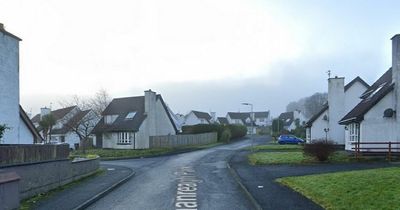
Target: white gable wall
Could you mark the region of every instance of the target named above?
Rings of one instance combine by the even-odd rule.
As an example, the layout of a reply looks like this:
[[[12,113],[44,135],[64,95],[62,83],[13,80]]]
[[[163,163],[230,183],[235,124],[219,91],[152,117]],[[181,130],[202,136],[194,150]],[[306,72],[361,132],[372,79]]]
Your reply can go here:
[[[184,125],[188,125],[205,124],[210,124],[206,121],[208,120],[203,119],[199,119],[193,112],[191,112],[185,117],[185,121]]]
[[[19,142],[20,121],[19,108],[19,41],[11,37],[0,32],[0,100],[0,124],[5,124],[12,129],[10,129],[5,131],[2,141],[8,144],[14,144]]]
[[[35,138],[30,130],[27,126],[22,119],[20,119],[19,124],[19,135],[18,142],[14,142],[12,143],[23,144],[32,144],[34,139]]]
[[[361,100],[360,98],[361,94],[365,92],[367,89],[367,87],[366,87],[359,82],[357,81],[350,87],[345,92],[345,113],[347,113],[351,111]]]
[[[311,140],[326,139],[326,134],[324,130],[324,129],[328,128],[328,121],[323,119],[325,117],[323,116],[328,116],[329,119],[328,112],[328,110],[326,110],[314,121],[311,127]]]

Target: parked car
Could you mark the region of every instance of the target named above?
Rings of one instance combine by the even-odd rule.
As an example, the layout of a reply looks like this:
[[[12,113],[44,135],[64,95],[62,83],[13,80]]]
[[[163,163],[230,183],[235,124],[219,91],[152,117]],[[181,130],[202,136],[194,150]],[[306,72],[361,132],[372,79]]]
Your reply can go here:
[[[302,139],[292,135],[280,135],[278,139],[278,143],[281,144],[301,144],[306,142]]]

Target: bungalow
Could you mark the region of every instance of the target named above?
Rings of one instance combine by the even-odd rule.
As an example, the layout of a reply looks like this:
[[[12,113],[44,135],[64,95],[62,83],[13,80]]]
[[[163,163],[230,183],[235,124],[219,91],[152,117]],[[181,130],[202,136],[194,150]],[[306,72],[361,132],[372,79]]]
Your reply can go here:
[[[101,143],[103,148],[126,149],[144,149],[149,148],[149,136],[170,135],[175,135],[178,131],[171,115],[162,97],[149,89],[143,96],[120,98],[115,98],[112,101],[102,113],[102,118],[92,132],[96,134],[96,139]]]
[[[212,119],[211,115],[205,112],[195,111],[192,110],[185,116],[184,125],[188,125],[205,124],[210,124],[212,123]]]
[[[89,137],[93,142],[94,136],[90,134],[92,130],[95,126],[98,121],[98,118],[95,113],[91,110],[86,110],[82,111],[76,106],[68,107],[51,111],[51,109],[46,107],[41,108],[41,113],[36,115],[31,119],[33,123],[41,134],[43,138],[51,142],[67,143],[71,149],[77,149],[80,144],[80,140],[85,137]],[[51,130],[47,135],[43,133],[43,128],[39,125],[44,116],[51,114],[54,117],[55,123]]]
[[[218,124],[224,125],[228,125],[229,123],[226,117],[218,117],[216,121]]]
[[[256,132],[257,126],[251,118],[251,116],[249,112],[228,112],[226,118],[229,124],[245,125],[247,128],[247,133],[250,134],[255,134]]]
[[[374,142],[381,141],[386,142],[390,141],[395,142],[400,142],[400,75],[400,35],[398,34],[392,38],[392,67],[388,70],[366,91],[361,96],[361,102],[359,103],[339,121],[340,124],[346,126],[345,139],[345,146],[346,150],[351,150],[352,146],[351,143],[358,142]],[[393,148],[398,148],[400,145],[394,145]]]
[[[19,43],[21,39],[5,30],[4,25],[0,23],[0,99],[0,125],[7,128],[4,132],[4,136],[0,140],[0,144],[31,144],[41,142],[42,140],[29,118],[20,105],[19,82]]]
[[[357,77],[350,82],[344,87],[344,79],[343,77],[328,78],[328,101],[318,113],[312,116],[306,124],[306,138],[307,142],[318,139],[328,139],[333,141],[337,144],[345,145],[345,128],[337,123],[342,117],[361,101],[360,96],[364,92],[370,87],[366,82],[359,77]]]
[[[270,126],[272,125],[272,119],[270,115],[270,111],[267,111],[263,112],[254,112],[254,122],[257,126],[261,127]]]
[[[302,125],[306,123],[306,119],[304,115],[302,114],[300,110],[296,110],[294,111],[281,113],[278,118],[279,120],[283,122],[283,128],[288,131],[291,131],[297,128],[296,122],[297,124],[297,122],[301,125]]]

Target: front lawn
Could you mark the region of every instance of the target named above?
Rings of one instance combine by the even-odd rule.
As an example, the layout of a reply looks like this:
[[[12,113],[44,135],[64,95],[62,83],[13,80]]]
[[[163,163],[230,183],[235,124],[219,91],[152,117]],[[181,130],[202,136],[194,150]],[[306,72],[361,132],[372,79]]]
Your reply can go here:
[[[70,157],[80,157],[84,156],[85,157],[89,156],[98,155],[103,160],[108,160],[119,159],[130,158],[147,157],[168,154],[190,150],[195,150],[208,148],[217,146],[223,143],[211,143],[213,144],[199,145],[192,145],[176,148],[164,148],[142,149],[135,149],[137,150],[129,149],[87,149],[85,154],[80,150],[75,151],[71,152]]]
[[[399,209],[400,205],[400,168],[398,167],[375,169],[355,171],[331,173],[319,175],[312,175],[296,177],[289,177],[277,179],[278,182],[291,188],[317,203],[326,209],[358,209],[362,210],[367,209]]]
[[[268,144],[264,145],[260,145],[252,147],[249,149],[256,150],[263,150],[280,151],[301,151],[303,147],[302,145],[289,145],[271,144]]]
[[[303,151],[287,151],[285,152],[257,152],[249,155],[248,157],[250,164],[255,165],[278,164],[303,164],[318,163],[320,162],[311,157],[303,155]],[[329,159],[327,162],[348,162],[354,160],[354,158],[348,156],[346,152],[335,152]]]

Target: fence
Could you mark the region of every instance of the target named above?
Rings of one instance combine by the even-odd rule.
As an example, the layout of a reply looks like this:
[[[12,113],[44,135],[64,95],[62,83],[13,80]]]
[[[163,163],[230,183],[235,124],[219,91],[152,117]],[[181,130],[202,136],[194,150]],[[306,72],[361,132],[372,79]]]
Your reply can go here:
[[[392,142],[388,141],[390,142],[355,142],[351,144],[355,146],[351,148],[354,149],[356,158],[360,157],[362,155],[387,155],[388,160],[391,161],[392,156],[397,155],[395,156],[400,156],[400,149],[398,146],[394,148],[393,146],[396,145],[400,145],[400,142]]]
[[[149,147],[152,148],[165,148],[178,147],[190,145],[201,145],[205,144],[216,143],[217,141],[217,133],[213,132],[212,133],[194,134],[171,135],[159,136],[151,136],[150,138]]]
[[[29,163],[42,162],[55,160],[59,160],[68,159],[69,153],[69,147],[67,144],[57,145],[20,145],[4,144],[0,144],[0,166],[12,165]]]

